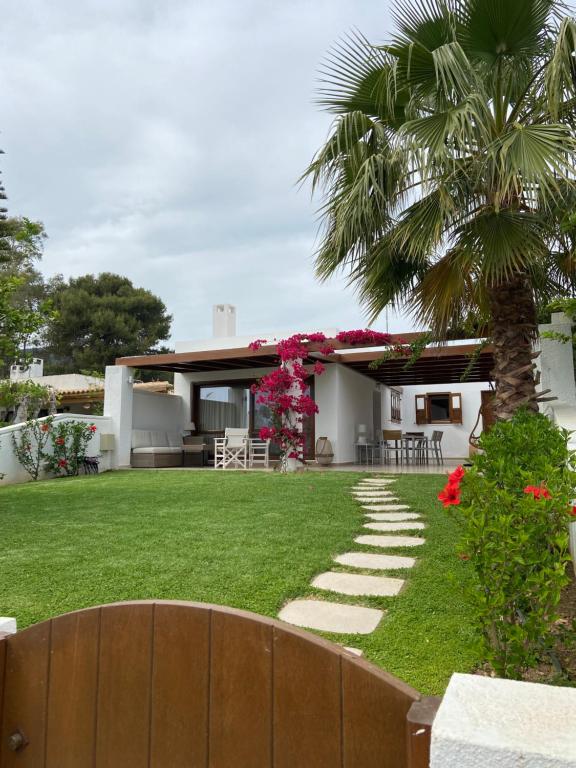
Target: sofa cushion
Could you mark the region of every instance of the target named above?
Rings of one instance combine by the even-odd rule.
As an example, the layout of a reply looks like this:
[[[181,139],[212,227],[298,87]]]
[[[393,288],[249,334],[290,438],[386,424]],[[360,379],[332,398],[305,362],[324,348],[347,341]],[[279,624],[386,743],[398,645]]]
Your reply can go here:
[[[151,444],[151,433],[149,430],[137,429],[132,429],[132,435],[131,442],[132,448],[140,448],[152,445]]]
[[[168,444],[172,447],[177,447],[181,448],[183,443],[182,435],[178,432],[174,431],[167,431],[167,438]]]
[[[155,430],[151,432],[151,442],[148,444],[153,447],[160,446],[169,446],[167,434],[165,431]]]
[[[182,447],[160,446],[146,446],[144,447],[133,448],[132,452],[135,454],[173,454],[182,453]]]

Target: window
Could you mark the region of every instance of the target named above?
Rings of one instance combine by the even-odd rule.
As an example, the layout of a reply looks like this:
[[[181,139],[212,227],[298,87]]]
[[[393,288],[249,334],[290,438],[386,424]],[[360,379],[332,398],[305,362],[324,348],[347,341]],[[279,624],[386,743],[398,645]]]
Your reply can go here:
[[[401,410],[401,404],[402,400],[401,395],[397,390],[391,389],[390,392],[391,407],[390,411],[391,415],[391,421],[399,423],[402,421]]]
[[[202,433],[221,432],[227,427],[242,428],[249,428],[250,420],[251,400],[249,386],[245,384],[233,384],[220,386],[216,385],[197,386],[196,430]]]
[[[271,414],[267,405],[255,402],[257,399],[250,389],[255,380],[238,380],[222,382],[192,384],[192,409],[191,420],[195,425],[196,433],[214,437],[223,435],[226,427],[247,428],[252,436],[256,436],[261,428],[271,424]],[[310,458],[314,453],[314,435],[315,419],[313,417],[304,419],[305,455]],[[312,376],[307,382],[305,393],[314,398],[314,380]]]
[[[418,395],[415,396],[416,412],[416,424],[445,424],[449,423],[462,424],[462,397],[460,393],[440,392]]]

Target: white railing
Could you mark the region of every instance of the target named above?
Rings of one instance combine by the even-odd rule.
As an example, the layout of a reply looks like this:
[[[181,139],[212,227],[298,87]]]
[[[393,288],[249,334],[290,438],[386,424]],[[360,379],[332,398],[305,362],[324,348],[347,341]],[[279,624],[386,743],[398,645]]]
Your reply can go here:
[[[25,423],[19,423],[0,428],[0,477],[0,484],[6,485],[31,481],[31,477],[21,465],[14,452],[12,435],[22,431]],[[99,469],[104,471],[109,469],[111,457],[109,452],[100,452],[100,434],[111,432],[112,426],[111,419],[107,417],[78,414],[58,414],[53,417],[55,422],[72,421],[93,424],[98,428],[88,446],[87,456],[100,456]],[[42,472],[40,478],[46,478],[51,475]],[[50,451],[49,443],[45,450]],[[40,418],[40,423],[47,418]]]

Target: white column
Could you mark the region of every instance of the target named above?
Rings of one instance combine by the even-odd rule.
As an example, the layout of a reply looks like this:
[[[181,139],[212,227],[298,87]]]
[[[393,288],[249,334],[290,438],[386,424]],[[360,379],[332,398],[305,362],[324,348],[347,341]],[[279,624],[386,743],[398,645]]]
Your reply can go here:
[[[430,768],[517,768],[574,768],[576,764],[576,689],[469,675],[453,674],[432,726],[431,753]]]
[[[126,366],[107,366],[105,380],[104,415],[110,418],[112,422],[112,431],[115,437],[115,447],[111,457],[111,468],[122,468],[130,466],[130,458],[133,415],[133,369]]]
[[[541,371],[541,390],[551,390],[550,396],[554,396],[558,399],[552,402],[552,408],[556,405],[565,405],[576,406],[576,386],[574,372],[574,365],[573,350],[571,341],[564,342],[557,340],[540,337],[541,356],[537,359],[537,365]],[[570,320],[564,313],[552,313],[550,324],[543,324],[539,326],[539,333],[551,331],[562,335],[571,339],[572,329]]]

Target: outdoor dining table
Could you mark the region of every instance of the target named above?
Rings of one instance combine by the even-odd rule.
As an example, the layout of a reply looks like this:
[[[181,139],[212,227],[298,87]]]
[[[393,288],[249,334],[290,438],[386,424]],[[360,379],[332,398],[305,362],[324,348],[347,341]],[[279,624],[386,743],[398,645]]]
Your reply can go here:
[[[414,464],[416,462],[416,440],[419,444],[419,450],[424,450],[424,459],[427,464],[429,459],[428,448],[428,437],[423,435],[407,434],[403,434],[402,437],[403,446],[405,447],[405,454],[406,462],[410,464],[411,459]],[[410,450],[412,453],[412,460],[410,457]]]

